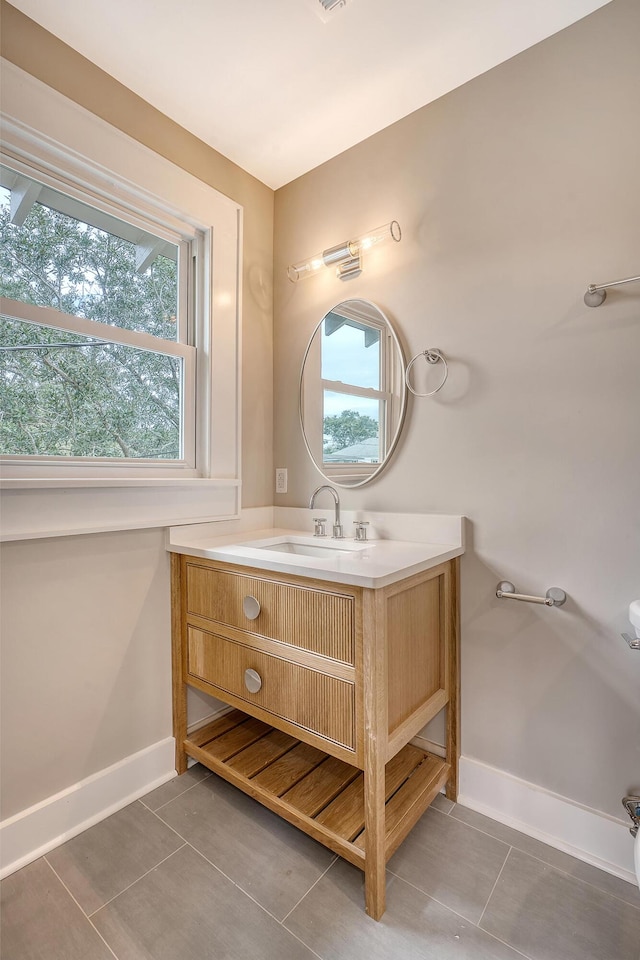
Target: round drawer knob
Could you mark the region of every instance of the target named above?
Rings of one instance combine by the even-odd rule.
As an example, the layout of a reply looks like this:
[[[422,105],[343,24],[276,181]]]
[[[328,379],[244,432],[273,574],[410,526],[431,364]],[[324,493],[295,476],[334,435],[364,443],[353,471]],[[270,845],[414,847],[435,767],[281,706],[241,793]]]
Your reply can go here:
[[[256,619],[260,613],[261,608],[258,600],[254,596],[248,595],[244,597],[242,604],[245,617],[250,620]]]
[[[262,680],[258,672],[252,669],[248,669],[245,671],[244,678],[245,686],[250,693],[257,693],[261,688],[262,684]]]

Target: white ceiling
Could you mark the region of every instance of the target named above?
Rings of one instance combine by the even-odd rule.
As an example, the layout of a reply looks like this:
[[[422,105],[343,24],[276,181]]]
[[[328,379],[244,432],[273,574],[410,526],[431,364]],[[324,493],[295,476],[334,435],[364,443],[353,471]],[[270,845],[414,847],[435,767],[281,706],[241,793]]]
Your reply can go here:
[[[279,187],[413,111],[605,5],[608,0],[352,0],[323,23],[319,16],[320,0],[58,0],[11,0],[12,4],[194,134],[271,187]]]

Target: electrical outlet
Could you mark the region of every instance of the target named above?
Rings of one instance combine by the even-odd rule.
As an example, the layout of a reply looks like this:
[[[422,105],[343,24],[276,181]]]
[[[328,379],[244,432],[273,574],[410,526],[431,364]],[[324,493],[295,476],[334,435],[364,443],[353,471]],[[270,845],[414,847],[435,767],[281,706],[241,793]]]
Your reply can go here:
[[[283,494],[287,492],[287,468],[276,468],[275,475],[275,490],[276,494]]]

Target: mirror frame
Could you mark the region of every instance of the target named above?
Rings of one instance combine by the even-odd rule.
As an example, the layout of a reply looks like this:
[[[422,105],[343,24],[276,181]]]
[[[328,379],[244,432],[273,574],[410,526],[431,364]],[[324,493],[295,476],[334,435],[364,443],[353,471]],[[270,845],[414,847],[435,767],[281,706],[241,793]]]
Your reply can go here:
[[[385,312],[377,304],[363,298],[353,298],[343,300],[329,308],[314,328],[304,353],[300,370],[298,402],[298,410],[300,427],[306,449],[312,462],[323,478],[334,486],[346,489],[353,489],[361,487],[377,478],[388,464],[400,439],[407,411],[407,389],[405,380],[406,360],[398,334]],[[304,373],[307,360],[312,348],[315,336],[320,331],[327,316],[345,305],[358,302],[374,310],[384,322],[389,332],[398,355],[399,364],[401,369],[400,410],[396,428],[384,458],[375,469],[361,480],[353,483],[342,483],[324,472],[323,465],[319,464],[311,449],[304,426]]]

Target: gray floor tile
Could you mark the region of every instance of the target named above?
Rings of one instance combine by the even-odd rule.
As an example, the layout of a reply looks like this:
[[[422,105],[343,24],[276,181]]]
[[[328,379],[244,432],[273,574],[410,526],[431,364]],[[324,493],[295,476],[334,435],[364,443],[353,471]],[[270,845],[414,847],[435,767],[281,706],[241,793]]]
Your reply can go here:
[[[183,775],[174,778],[140,799],[146,807],[154,811],[179,796],[197,783],[212,775],[210,771],[200,764],[196,764],[188,769]]]
[[[439,793],[435,797],[430,806],[446,814],[451,813],[452,809],[456,806],[455,803],[447,799],[444,794]]]
[[[176,853],[97,913],[93,921],[120,960],[312,960],[312,953],[188,845]]]
[[[584,862],[571,857],[572,865],[570,872],[573,876],[597,887],[602,891],[625,901],[640,910],[640,891],[636,885],[608,873]],[[639,946],[638,960],[640,960],[640,948]]]
[[[41,858],[2,881],[1,888],[2,907],[1,912],[2,934],[0,952],[1,960],[113,960],[113,955],[45,861]]]
[[[640,956],[640,912],[633,907],[518,850],[512,849],[480,924],[483,929],[508,942],[535,960],[637,960]]]
[[[474,923],[478,922],[509,851],[509,846],[435,810],[428,809],[388,864],[389,870]]]
[[[364,913],[363,875],[360,871],[343,861],[337,861],[285,921],[285,926],[296,934],[325,960],[444,960],[521,960],[521,955],[398,878],[387,877],[387,910],[378,923]]]
[[[49,853],[48,860],[86,913],[90,915],[182,845],[183,841],[140,802],[135,802]]]
[[[455,804],[451,812],[451,816],[473,826],[506,843],[563,871],[594,885],[601,890],[640,908],[640,892],[636,886],[591,865],[538,840],[465,807]]]
[[[332,853],[218,777],[213,776],[159,810],[157,814],[206,857],[278,919],[282,919],[308,890],[333,860]]]

